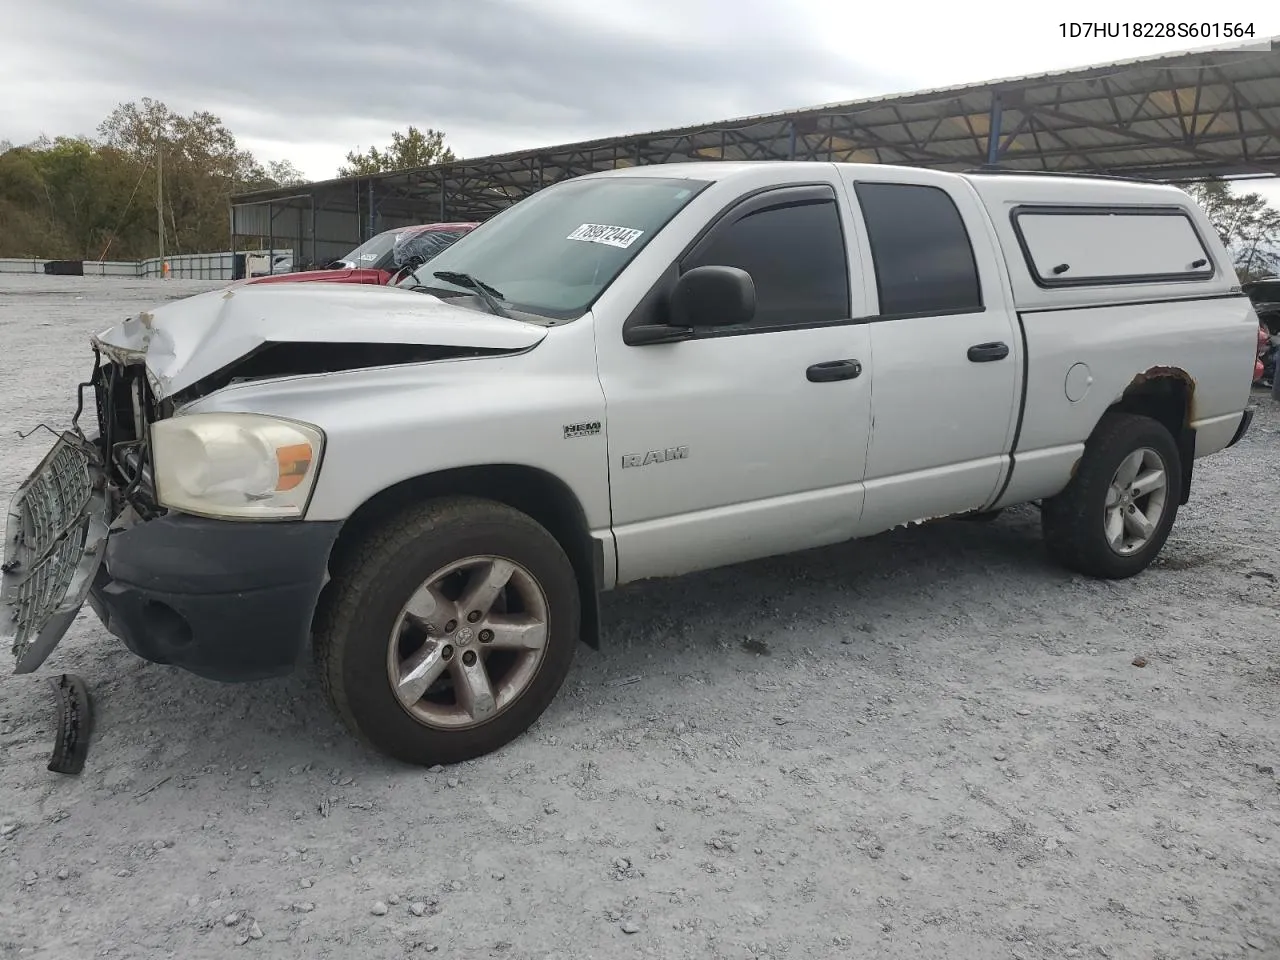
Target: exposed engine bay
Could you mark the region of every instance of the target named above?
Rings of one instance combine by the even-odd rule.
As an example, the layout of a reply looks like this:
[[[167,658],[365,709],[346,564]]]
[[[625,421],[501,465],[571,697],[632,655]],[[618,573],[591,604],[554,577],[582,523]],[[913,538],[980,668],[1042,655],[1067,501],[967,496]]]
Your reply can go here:
[[[126,365],[105,359],[95,348],[95,367],[88,383],[80,385],[93,387],[98,429],[96,443],[102,460],[109,517],[115,517],[128,505],[133,506],[144,520],[159,516],[165,511],[157,504],[149,445],[149,424],[172,414],[173,405],[171,401],[156,402],[146,376],[145,365],[138,363]]]

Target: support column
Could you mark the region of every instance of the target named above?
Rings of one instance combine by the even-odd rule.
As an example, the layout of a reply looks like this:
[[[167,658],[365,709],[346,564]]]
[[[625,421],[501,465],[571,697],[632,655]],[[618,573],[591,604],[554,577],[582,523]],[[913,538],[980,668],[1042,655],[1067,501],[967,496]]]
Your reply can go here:
[[[1002,119],[1002,103],[999,91],[994,91],[992,97],[992,101],[989,122],[989,129],[987,159],[987,166],[997,166],[1000,154],[1000,142]]]

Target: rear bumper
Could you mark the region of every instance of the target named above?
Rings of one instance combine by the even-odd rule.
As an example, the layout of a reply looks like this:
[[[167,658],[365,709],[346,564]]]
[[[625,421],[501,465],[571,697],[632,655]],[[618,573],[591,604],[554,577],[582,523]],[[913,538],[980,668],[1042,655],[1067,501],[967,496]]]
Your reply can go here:
[[[211,520],[179,514],[171,514],[109,534],[104,557],[90,591],[89,602],[106,627],[136,654],[152,662],[174,665],[206,678],[224,681],[253,680],[290,673],[308,644],[314,608],[326,579],[328,557],[341,523],[292,521],[268,523]]]
[[[1244,410],[1239,424],[1234,435],[1227,445],[1228,448],[1239,442],[1245,435],[1250,427],[1254,414],[1254,410],[1251,406]]]

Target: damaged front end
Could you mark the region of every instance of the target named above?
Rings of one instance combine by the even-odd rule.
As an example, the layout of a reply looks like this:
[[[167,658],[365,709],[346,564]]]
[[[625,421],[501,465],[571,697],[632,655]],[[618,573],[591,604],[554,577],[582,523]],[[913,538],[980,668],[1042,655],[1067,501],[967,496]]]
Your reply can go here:
[[[80,385],[81,401],[72,428],[59,436],[53,447],[12,498],[6,515],[4,557],[0,575],[0,640],[9,642],[15,661],[15,673],[28,674],[41,666],[61,639],[87,599],[103,558],[109,529],[134,502],[144,511],[155,511],[154,496],[147,483],[146,422],[156,413],[139,363],[128,367],[104,361],[95,353],[95,368],[89,381]],[[85,388],[92,388],[99,427],[96,436],[86,435],[79,426]]]
[[[481,314],[409,291],[369,287],[359,291],[263,288],[259,291],[229,290],[196,295],[139,314],[91,338],[95,364],[90,379],[79,386],[79,403],[71,425],[14,495],[7,512],[0,593],[0,639],[11,646],[17,673],[31,673],[45,662],[87,601],[108,629],[139,655],[213,677],[275,675],[284,669],[307,626],[337,523],[277,524],[268,517],[212,513],[160,504],[165,463],[190,454],[155,453],[153,426],[181,417],[190,404],[240,383],[333,375],[348,371],[512,355],[534,348],[546,335],[545,327]],[[97,430],[79,424],[85,410],[90,392]],[[234,611],[223,601],[228,595],[239,598]],[[278,287],[325,287],[320,283]]]

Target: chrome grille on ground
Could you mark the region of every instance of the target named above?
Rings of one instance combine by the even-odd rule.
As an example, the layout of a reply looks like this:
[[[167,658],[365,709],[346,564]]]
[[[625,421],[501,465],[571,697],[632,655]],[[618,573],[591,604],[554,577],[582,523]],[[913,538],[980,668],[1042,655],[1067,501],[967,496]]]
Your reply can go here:
[[[94,487],[89,454],[78,442],[62,438],[11,501],[6,526],[3,603],[8,620],[2,633],[13,635],[13,654],[19,658],[64,602],[83,558],[91,521],[90,503]]]

